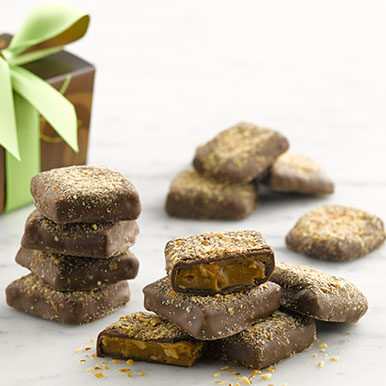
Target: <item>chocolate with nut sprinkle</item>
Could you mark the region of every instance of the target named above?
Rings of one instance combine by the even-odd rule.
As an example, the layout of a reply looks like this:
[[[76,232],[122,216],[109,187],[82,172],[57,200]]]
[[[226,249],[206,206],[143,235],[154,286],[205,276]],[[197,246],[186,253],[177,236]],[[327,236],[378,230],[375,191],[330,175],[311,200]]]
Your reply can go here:
[[[68,255],[101,258],[106,258],[124,253],[128,248],[134,244],[137,234],[140,232],[136,221],[126,221],[110,222],[57,224],[53,221],[43,216],[35,209],[28,217],[25,225],[25,229],[21,244],[25,248],[39,250],[47,252],[59,253]]]
[[[311,318],[299,315],[289,314],[281,311],[277,311],[269,317],[252,325],[238,334],[222,340],[213,341],[208,344],[208,356],[217,359],[234,362],[243,366],[256,369],[262,369],[275,364],[291,356],[295,353],[302,351],[310,346],[316,338],[316,331],[315,322]]]
[[[166,211],[171,216],[182,218],[204,219],[235,220],[244,218],[250,215],[256,207],[257,203],[257,193],[253,184],[237,184],[221,183],[203,176],[193,169],[190,169],[180,172],[171,184],[166,203]]]
[[[271,280],[278,284],[282,287],[282,298],[281,303],[284,308],[312,317],[315,319],[328,322],[357,322],[366,312],[368,308],[368,303],[366,297],[351,283],[342,278],[335,277],[319,270],[306,266],[291,264],[280,262],[276,266],[273,274]]]
[[[33,177],[31,181],[31,192],[37,208],[41,214],[59,224],[81,222],[79,223],[112,222],[123,220],[134,220],[138,218],[141,208],[138,194],[132,183],[122,174],[106,167],[86,166],[71,166],[42,172]]]
[[[253,231],[233,231],[229,232],[209,232],[175,239],[168,242],[165,248],[166,269],[169,276],[173,290],[177,291],[204,295],[218,293],[226,293],[244,290],[263,283],[270,279],[274,266],[274,253],[272,249],[259,232]]]
[[[139,262],[132,252],[128,251],[122,254],[106,259],[99,259],[58,254],[21,248],[16,255],[16,262],[21,265],[27,268],[41,280],[46,284],[57,290],[64,291],[73,291],[94,289],[102,285],[115,283],[123,280],[134,279],[138,272],[139,266]]]
[[[251,181],[274,163],[275,158],[288,149],[289,145],[287,140],[283,135],[276,131],[248,123],[242,122],[220,133],[209,142],[197,148],[196,154],[193,163],[198,172],[208,177],[211,177],[219,181],[226,181],[232,183],[246,183]]]
[[[339,205],[327,205],[314,208],[301,217],[296,224],[286,236],[286,243],[288,248],[308,256],[322,260],[341,261],[348,261],[367,254],[377,248],[385,241],[386,235],[383,222],[380,218],[361,209]]]
[[[119,359],[129,359],[142,360],[150,362],[158,362],[182,366],[192,366],[195,362],[202,354],[203,342],[197,341],[183,331],[172,323],[163,318],[153,314],[145,312],[137,312],[132,314],[120,317],[119,321],[107,327],[99,334],[97,341],[97,355],[100,357],[108,356]]]
[[[269,177],[264,183],[273,190],[279,192],[291,192],[309,194],[330,194],[334,192],[334,185],[320,165],[307,157],[287,151],[279,156],[275,161],[270,169]]]
[[[278,309],[280,304],[281,290],[279,286],[271,282],[267,282],[258,286],[245,291],[228,294],[219,294],[203,296],[178,293],[171,288],[169,278],[166,277],[146,286],[143,290],[145,297],[144,304],[146,309],[154,312],[172,322],[193,337],[202,340],[212,340],[224,338],[235,334],[246,328],[256,321],[266,317]]]
[[[6,300],[8,305],[22,312],[43,318],[67,324],[76,325],[85,324],[104,317],[120,308],[130,300],[130,293],[127,281],[122,281],[115,284],[106,285],[96,290],[85,291],[63,292],[55,290],[45,284],[34,275],[30,274],[14,281],[6,289]]]

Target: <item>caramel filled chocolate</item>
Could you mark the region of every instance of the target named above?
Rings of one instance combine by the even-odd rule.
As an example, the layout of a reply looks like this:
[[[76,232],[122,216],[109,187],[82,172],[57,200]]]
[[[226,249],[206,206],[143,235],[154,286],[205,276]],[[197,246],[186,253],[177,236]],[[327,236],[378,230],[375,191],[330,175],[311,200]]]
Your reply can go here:
[[[232,220],[242,219],[250,215],[256,207],[257,203],[257,191],[253,184],[235,184],[223,183],[201,176],[196,170],[189,169],[183,171],[178,174],[171,184],[166,203],[166,211],[170,216],[182,218]]]
[[[36,207],[42,215],[58,224],[71,223],[81,223],[114,222],[124,220],[133,220],[137,219],[141,211],[139,196],[133,184],[122,174],[106,167],[86,166],[71,166],[42,172],[33,177],[31,181],[31,191]]]
[[[81,223],[57,224],[51,220],[45,217],[35,209],[29,216],[26,221],[24,234],[21,243],[22,247],[32,249],[61,254],[86,257],[106,258],[124,253],[128,248],[134,244],[137,234],[140,232],[136,221],[124,221],[101,223]]]
[[[234,126],[221,132],[217,135],[209,142],[197,148],[193,164],[197,171],[203,175],[217,180],[217,181],[233,183],[246,183],[251,181],[266,169],[272,165],[276,157],[288,149],[289,145],[288,141],[283,135],[276,131],[248,123],[242,122]]]
[[[61,292],[53,289],[45,284],[34,275],[30,274],[14,281],[6,289],[6,300],[8,305],[22,312],[32,315],[38,316],[42,318],[68,324],[78,325],[88,323],[104,317],[120,308],[129,301],[130,297],[129,287],[127,281],[122,281],[115,284],[106,285],[94,290],[86,291]]]
[[[285,308],[314,318],[315,319],[328,322],[357,322],[366,312],[368,308],[368,303],[366,297],[351,283],[342,278],[336,277],[319,270],[306,266],[291,264],[280,262],[275,269],[271,279],[282,287],[282,296],[281,305]]]
[[[228,338],[211,342],[208,343],[207,356],[212,358],[234,362],[243,366],[258,369],[262,369],[275,364],[289,357],[294,353],[302,351],[311,345],[316,337],[316,327],[313,319],[300,315],[290,314],[280,311],[276,311],[272,315],[265,319],[256,323],[237,334]]]
[[[21,248],[16,255],[16,262],[21,265],[29,269],[43,282],[53,288],[60,291],[68,291],[87,290],[96,288],[106,284],[112,284],[121,281],[135,278],[138,272],[139,266],[139,262],[133,253],[129,251],[114,257],[103,259],[80,257],[58,254],[49,253],[36,250],[32,250]]]
[[[146,286],[143,290],[145,297],[144,304],[146,309],[168,319],[194,338],[201,340],[212,340],[224,338],[235,334],[246,328],[256,321],[266,317],[279,308],[280,304],[281,290],[279,286],[271,282],[267,282],[247,290],[240,292],[202,296],[175,292],[171,287],[169,278],[166,277]]]
[[[263,283],[268,280],[272,273],[274,266],[274,254],[272,249],[264,240],[259,232],[251,231],[237,231],[233,232],[224,232],[206,233],[174,239],[168,242],[165,248],[166,269],[171,279],[171,285],[175,291],[199,294],[204,295],[218,293],[227,293],[249,288]]]
[[[189,367],[193,365],[197,359],[201,356],[204,343],[199,341],[195,341],[176,326],[165,319],[149,313],[142,312],[138,312],[130,315],[122,316],[119,321],[109,326],[99,334],[97,342],[97,355],[101,357],[108,356],[120,359],[131,359],[170,364]]]

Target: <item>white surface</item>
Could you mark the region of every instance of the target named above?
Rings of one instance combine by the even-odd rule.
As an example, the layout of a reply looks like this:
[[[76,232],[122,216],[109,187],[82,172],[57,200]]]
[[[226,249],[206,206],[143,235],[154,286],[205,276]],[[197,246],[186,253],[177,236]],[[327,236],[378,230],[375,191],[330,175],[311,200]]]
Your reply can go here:
[[[68,327],[19,313],[5,305],[4,289],[8,283],[27,272],[14,263],[25,219],[33,206],[0,216],[0,362],[2,385],[78,385],[82,384],[129,385],[215,385],[215,379],[235,384],[234,376],[212,378],[222,364],[201,363],[190,369],[140,363],[131,366],[133,373],[146,372],[144,377],[129,378],[116,370],[124,365],[111,364],[104,380],[99,380],[86,371],[96,360],[78,366],[77,361],[86,353],[74,354],[75,348],[86,345],[101,330],[121,315],[143,309],[142,286],[164,275],[163,247],[172,237],[213,230],[254,229],[261,231],[275,249],[278,260],[312,265],[346,278],[355,283],[368,297],[370,308],[358,325],[318,325],[320,340],[329,344],[327,352],[341,359],[337,362],[326,361],[324,368],[316,368],[321,356],[313,359],[314,348],[281,363],[269,381],[253,380],[258,385],[345,385],[380,384],[384,381],[385,345],[385,291],[386,247],[367,256],[346,264],[322,263],[288,251],[285,247],[284,236],[300,215],[315,205],[328,202],[353,205],[375,213],[386,220],[385,128],[386,66],[384,42],[386,9],[382,1],[228,1],[90,1],[67,2],[91,11],[92,21],[88,35],[69,49],[96,63],[98,69],[90,143],[89,163],[114,166],[132,179],[142,196],[143,212],[139,221],[141,232],[133,249],[141,262],[140,275],[131,283],[132,300],[125,308],[102,320],[80,327]],[[279,129],[289,137],[292,149],[312,157],[323,165],[336,183],[336,194],[327,198],[262,199],[259,209],[249,218],[239,222],[184,221],[168,218],[162,208],[171,178],[191,160],[196,146],[238,120],[247,120]],[[0,5],[2,30],[14,32],[35,1],[15,0]]]

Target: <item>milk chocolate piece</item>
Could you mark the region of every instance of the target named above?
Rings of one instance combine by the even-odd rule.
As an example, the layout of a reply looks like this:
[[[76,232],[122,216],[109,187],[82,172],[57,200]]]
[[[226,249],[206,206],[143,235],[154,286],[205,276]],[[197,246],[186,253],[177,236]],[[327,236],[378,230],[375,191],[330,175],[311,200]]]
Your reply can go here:
[[[54,169],[37,174],[31,181],[31,192],[37,208],[41,214],[59,224],[68,223],[77,223],[115,222],[121,220],[134,220],[138,218],[141,208],[138,194],[132,183],[122,174],[114,170],[105,167],[87,166],[73,166],[62,168]]]
[[[105,284],[112,284],[121,281],[135,278],[138,272],[139,262],[132,252],[128,251],[118,256],[112,257],[108,259],[98,259],[57,254],[21,248],[16,255],[16,262],[21,265],[27,268],[43,282],[54,289],[61,291],[68,291],[87,290],[94,289]]]
[[[269,317],[252,325],[238,334],[225,339],[210,342],[208,350],[209,356],[221,360],[234,362],[246,367],[257,369],[262,369],[275,364],[293,355],[294,353],[302,351],[311,345],[316,337],[316,329],[314,320],[305,316],[289,314],[281,311],[277,311]]]
[[[102,258],[106,258],[124,253],[127,249],[135,243],[136,235],[140,232],[136,221],[124,221],[101,223],[80,223],[58,224],[40,214],[36,209],[29,216],[25,225],[25,229],[21,244],[25,248],[76,256]]]
[[[286,236],[286,243],[288,248],[308,256],[322,260],[341,261],[348,261],[367,254],[380,246],[385,240],[386,236],[383,222],[380,218],[363,210],[355,208],[338,205],[326,205],[312,209],[300,218],[296,224]]]
[[[145,297],[144,304],[146,309],[154,312],[172,322],[193,337],[200,340],[213,340],[227,337],[235,334],[246,328],[256,321],[268,316],[278,308],[280,304],[281,290],[279,286],[271,282],[267,282],[258,286],[245,291],[228,294],[218,294],[211,296],[188,295],[176,292],[170,287],[170,278],[166,277],[146,286],[143,290]]]
[[[334,185],[320,165],[314,161],[302,155],[292,153],[288,151],[279,156],[275,161],[270,169],[269,179],[264,183],[273,190],[279,192],[292,192],[310,194],[330,194],[334,192]]]
[[[273,164],[275,158],[288,149],[289,145],[287,140],[283,135],[276,131],[248,123],[242,122],[220,133],[209,142],[197,148],[196,154],[193,163],[198,172],[208,177],[211,177],[219,181],[226,181],[232,183],[245,183],[251,181],[266,169]]]
[[[247,217],[253,212],[256,207],[257,201],[257,192],[252,184],[236,184],[222,183],[202,176],[193,169],[188,169],[179,173],[172,183],[167,197],[166,206],[167,213],[171,216],[183,218],[204,219],[235,220]]]
[[[88,291],[63,292],[55,290],[45,284],[32,274],[30,274],[14,281],[6,288],[6,300],[8,305],[22,312],[43,318],[67,324],[76,325],[85,324],[104,317],[120,308],[128,302],[130,298],[130,293],[127,281],[122,281],[118,283],[103,286],[99,289]]]
[[[174,291],[191,293],[204,295],[218,293],[227,293],[246,289],[263,283],[270,279],[274,266],[274,252],[258,231],[232,231],[223,233],[219,232],[204,233],[175,239],[168,242],[165,249],[166,268]]]
[[[202,354],[203,342],[197,341],[185,333],[176,326],[165,319],[150,313],[142,312],[137,312],[132,314],[120,317],[119,321],[109,326],[100,333],[97,340],[97,355],[100,357],[108,356],[119,359],[129,359],[142,360],[150,362],[157,362],[189,367],[193,365]]]
[[[305,266],[281,262],[277,264],[271,279],[282,287],[282,298],[281,303],[283,307],[314,318],[322,321],[331,322],[357,322],[366,312],[368,308],[368,303],[366,297],[351,283],[342,278],[338,278],[322,271]]]

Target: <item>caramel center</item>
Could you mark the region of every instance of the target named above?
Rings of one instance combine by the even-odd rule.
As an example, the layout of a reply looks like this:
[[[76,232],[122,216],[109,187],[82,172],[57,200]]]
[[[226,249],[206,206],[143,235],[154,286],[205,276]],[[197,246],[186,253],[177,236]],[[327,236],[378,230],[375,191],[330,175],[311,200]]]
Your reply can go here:
[[[180,341],[171,343],[166,342],[148,341],[142,341],[131,339],[116,337],[112,337],[104,336],[101,341],[102,349],[104,353],[112,356],[131,359],[149,360],[182,366],[190,367],[201,356],[202,352],[203,343],[201,342]]]
[[[195,290],[220,291],[227,288],[240,285],[245,286],[250,286],[255,285],[260,281],[265,278],[265,269],[270,261],[268,257],[264,255],[258,255],[246,258],[238,259],[231,259],[215,261],[203,264],[198,264],[177,268],[175,279],[175,283],[178,288],[182,290],[195,289]]]

